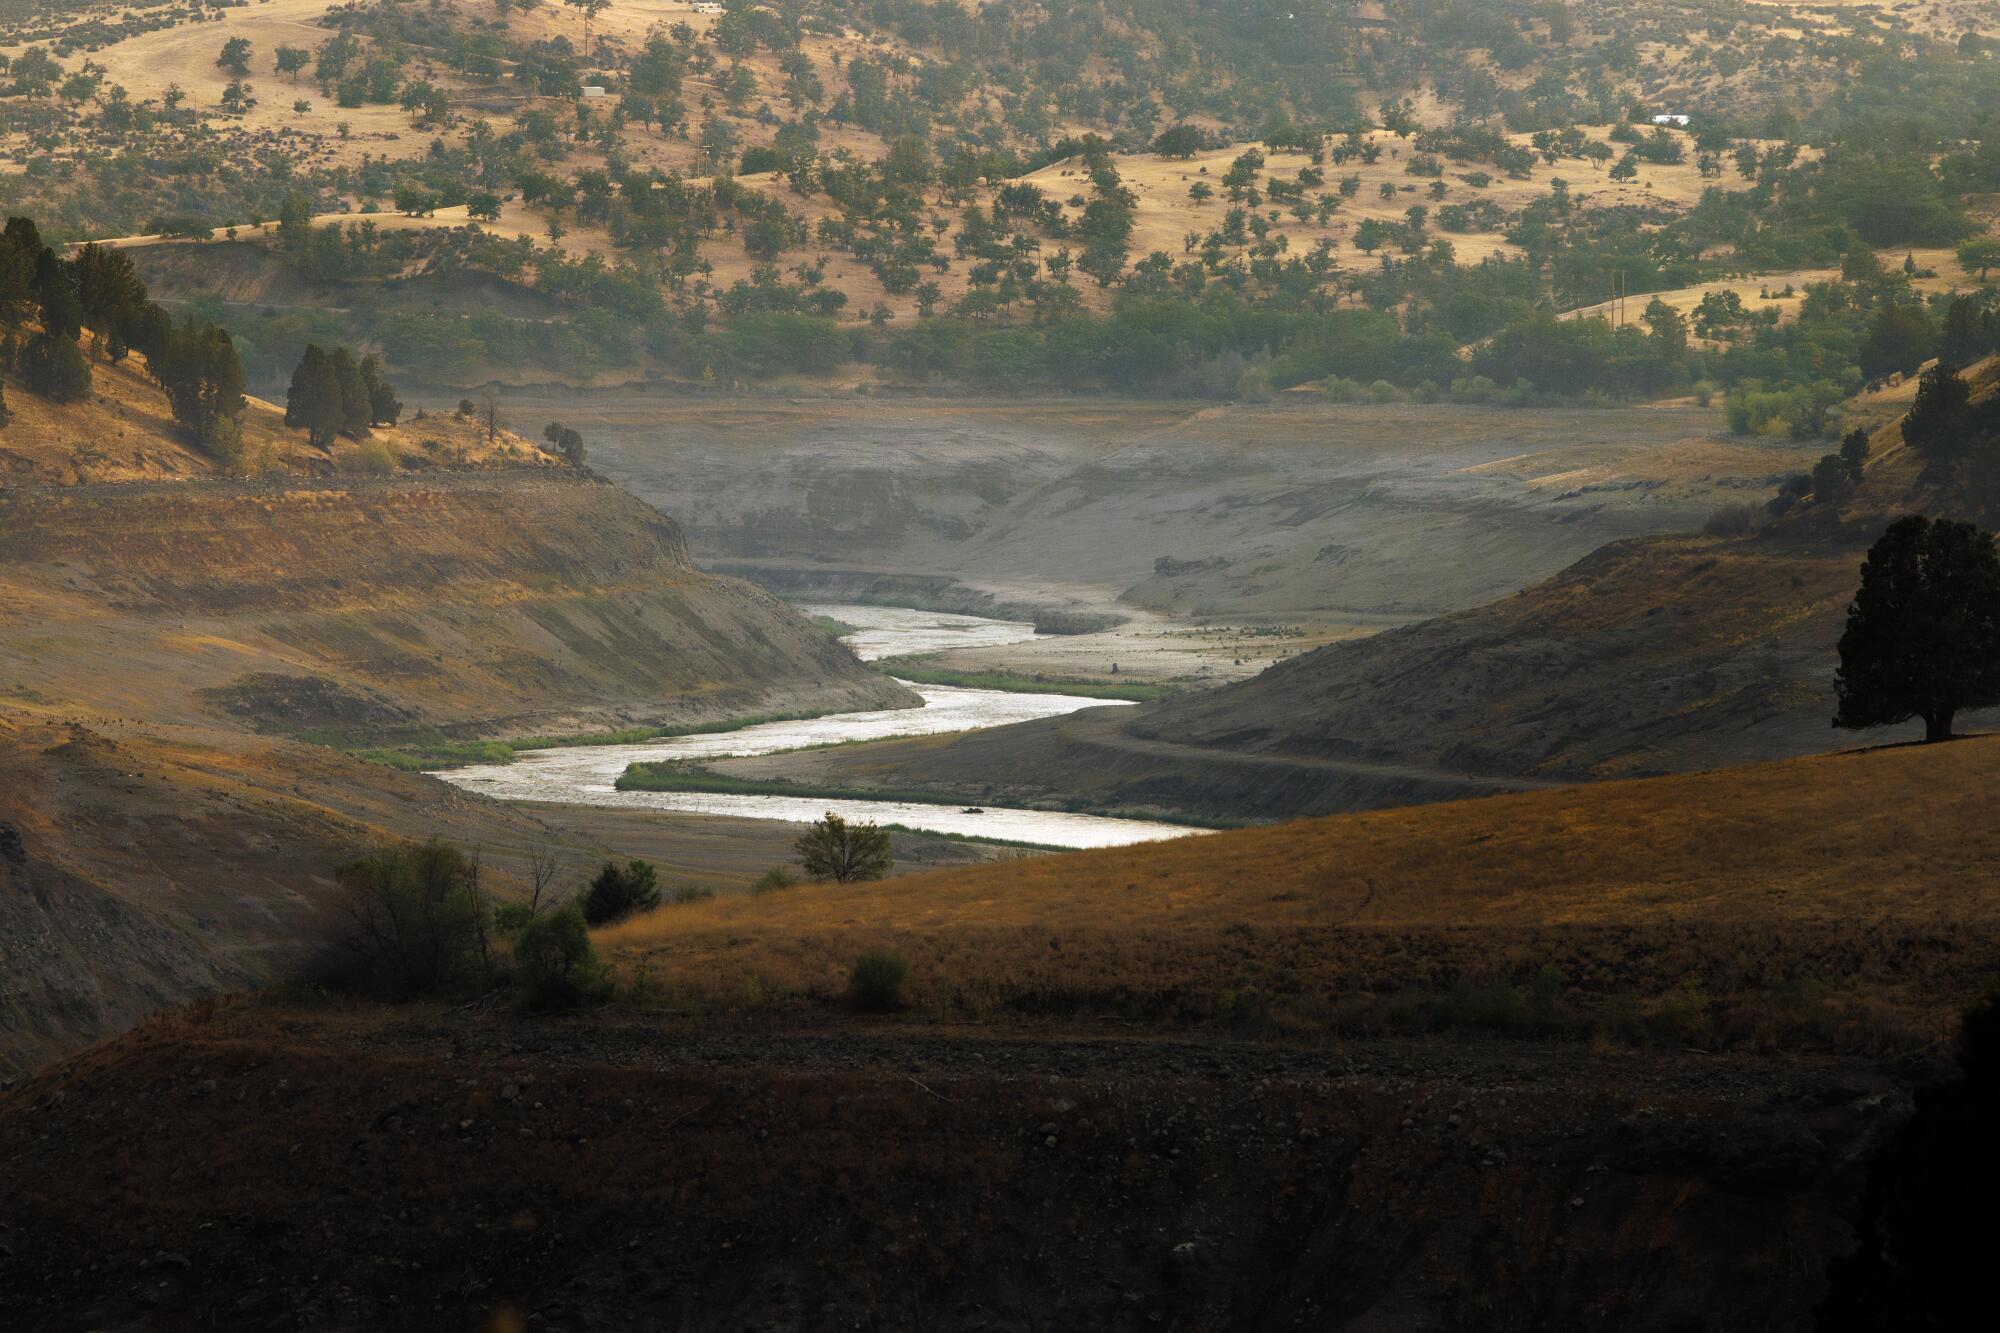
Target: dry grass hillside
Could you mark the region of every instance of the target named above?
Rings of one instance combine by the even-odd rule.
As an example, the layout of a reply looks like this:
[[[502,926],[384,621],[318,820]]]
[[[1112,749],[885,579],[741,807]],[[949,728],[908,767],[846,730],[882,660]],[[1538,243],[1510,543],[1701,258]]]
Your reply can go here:
[[[509,429],[489,434],[477,419],[449,413],[407,417],[395,426],[373,428],[366,441],[341,438],[325,449],[308,444],[304,432],[285,427],[282,406],[249,396],[242,419],[242,457],[228,466],[190,446],[172,418],[165,394],[148,373],[145,355],[135,352],[115,364],[105,359],[98,335],[84,334],[83,345],[92,358],[92,389],[81,403],[56,404],[29,391],[15,374],[5,376],[8,422],[0,431],[0,488],[206,478],[236,474],[251,476],[374,474],[452,467],[561,468],[558,459]]]
[[[277,733],[345,744],[496,734],[565,734],[635,721],[714,720],[761,712],[890,705],[908,696],[763,591],[694,572],[669,521],[611,486],[540,467],[345,481],[178,481],[29,488],[0,495],[0,884],[0,951],[0,1066],[21,1069],[199,994],[279,980],[328,933],[333,867],[375,839],[429,836],[518,850],[574,840],[532,816]]]
[[[331,869],[374,841],[444,832],[470,843],[514,847],[557,839],[549,825],[496,803],[472,801],[434,780],[366,765],[332,750],[214,727],[180,727],[83,717],[74,709],[31,706],[12,699],[0,722],[0,1077],[21,1072],[199,994],[271,983],[286,976],[341,917]],[[496,863],[502,892],[510,866]]]
[[[756,998],[838,995],[855,958],[870,949],[892,948],[911,960],[913,1004],[935,1016],[1102,1012],[1364,1032],[1414,1022],[1662,1034],[1697,1044],[1924,1043],[1942,1034],[1993,975],[2000,909],[1992,867],[2000,842],[1983,794],[2000,774],[2000,737],[1935,747],[1879,749],[1693,774],[1382,811],[848,887],[828,886],[665,909],[602,934],[599,942],[629,970],[642,965],[685,1003],[735,1008]]]
[[[10,383],[11,418],[0,437],[0,879],[20,892],[0,891],[0,1066],[20,1069],[200,993],[277,980],[326,934],[334,865],[378,838],[434,836],[519,849],[572,839],[530,816],[297,739],[342,746],[600,730],[632,723],[720,721],[748,714],[898,705],[914,698],[764,591],[696,571],[674,522],[626,493],[510,434],[452,416],[417,418],[326,449],[310,446],[268,402],[247,404],[240,468],[184,447],[136,353],[121,365],[97,364],[87,400],[59,406]]]

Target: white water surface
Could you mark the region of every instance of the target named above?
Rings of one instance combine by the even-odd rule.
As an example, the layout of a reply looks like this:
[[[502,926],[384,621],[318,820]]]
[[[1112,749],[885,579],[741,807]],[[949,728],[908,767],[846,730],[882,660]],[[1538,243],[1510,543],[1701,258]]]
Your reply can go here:
[[[617,791],[615,781],[633,763],[768,754],[818,745],[970,730],[1063,715],[1083,708],[1130,705],[1080,696],[1022,693],[912,684],[924,707],[836,714],[808,720],[767,723],[730,732],[662,739],[627,745],[578,746],[519,753],[510,764],[473,766],[436,774],[460,787],[503,800],[556,802],[809,823],[830,810],[849,819],[1069,848],[1115,846],[1182,836],[1200,831],[1171,824],[1066,813],[986,807],[980,814],[933,804],[723,794]],[[956,614],[840,604],[802,606],[805,614],[829,616],[856,629],[844,639],[866,660],[948,648],[1019,642],[1036,636],[1032,625]]]
[[[1031,623],[994,620],[970,615],[895,608],[838,604],[800,604],[798,609],[808,616],[826,616],[854,628],[841,638],[863,661],[959,648],[998,646],[1030,640],[1038,636]]]

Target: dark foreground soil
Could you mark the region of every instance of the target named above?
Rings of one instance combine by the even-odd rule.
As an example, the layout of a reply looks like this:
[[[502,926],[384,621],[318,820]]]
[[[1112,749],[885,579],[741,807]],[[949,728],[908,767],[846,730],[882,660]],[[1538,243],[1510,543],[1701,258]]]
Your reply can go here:
[[[1791,1329],[1808,1327],[1827,1258],[1848,1246],[1847,1216],[1867,1149],[1905,1107],[1901,1074],[1854,1060],[1598,1050],[1582,1045],[1424,1041],[1300,1045],[1101,1030],[959,1029],[831,1018],[718,1029],[633,1013],[541,1022],[483,1010],[293,1008],[245,1003],[165,1018],[0,1093],[0,1303],[8,1328],[1451,1329]]]

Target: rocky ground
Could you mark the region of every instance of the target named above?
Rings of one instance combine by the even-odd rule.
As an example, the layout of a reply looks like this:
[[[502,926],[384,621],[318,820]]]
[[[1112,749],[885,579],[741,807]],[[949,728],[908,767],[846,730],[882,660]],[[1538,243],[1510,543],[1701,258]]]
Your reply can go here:
[[[1436,1040],[1312,1045],[1128,1030],[958,1029],[850,1019],[694,1022],[630,1011],[543,1022],[474,1009],[383,1010],[224,1004],[161,1020],[0,1094],[0,1296],[21,1329],[334,1327],[1071,1328],[1804,1329],[1826,1259],[1850,1243],[1843,1221],[1866,1149],[1904,1113],[1903,1075],[1854,1060],[1744,1057]]]

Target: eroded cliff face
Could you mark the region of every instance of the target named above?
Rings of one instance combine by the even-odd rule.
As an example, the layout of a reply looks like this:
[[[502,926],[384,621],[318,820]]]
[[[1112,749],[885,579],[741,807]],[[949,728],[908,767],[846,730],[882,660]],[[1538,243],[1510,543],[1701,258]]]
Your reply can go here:
[[[695,570],[676,524],[642,502],[581,472],[525,465],[372,478],[174,481],[27,487],[0,493],[0,1078],[125,1027],[162,1005],[283,978],[324,939],[339,908],[333,866],[381,838],[438,836],[495,850],[539,846],[558,836],[531,817],[418,776],[363,763],[332,748],[424,735],[504,736],[716,719],[768,711],[892,707],[915,698],[760,588]],[[507,865],[495,852],[495,891],[508,892]]]
[[[466,735],[712,718],[773,708],[893,706],[911,698],[762,590],[694,570],[674,522],[627,494],[578,473],[502,468],[371,480],[174,483],[29,489],[0,500],[0,686],[119,715],[182,722],[223,721],[264,731],[374,740],[414,727],[447,728]]]

